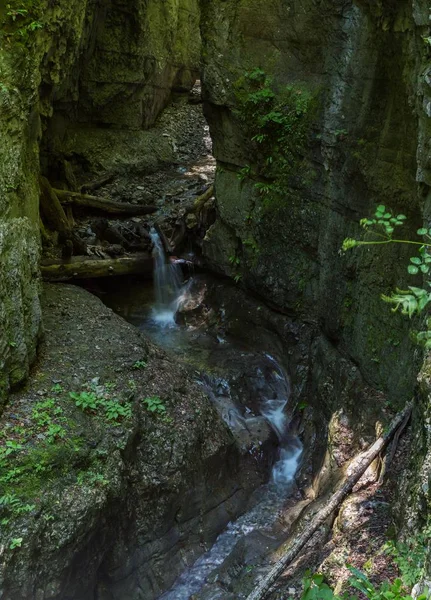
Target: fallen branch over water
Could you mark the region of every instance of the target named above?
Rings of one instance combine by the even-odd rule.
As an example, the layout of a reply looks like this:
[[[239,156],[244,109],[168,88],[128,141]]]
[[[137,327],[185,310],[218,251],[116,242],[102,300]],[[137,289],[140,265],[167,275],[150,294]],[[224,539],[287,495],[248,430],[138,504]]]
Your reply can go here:
[[[72,259],[59,261],[55,262],[51,261],[42,261],[41,266],[41,273],[44,280],[49,281],[67,281],[72,279],[93,278],[104,277],[116,275],[134,275],[138,274],[151,275],[153,266],[153,260],[150,254],[145,252],[129,256],[110,259],[102,259],[82,257],[73,257]]]
[[[195,200],[193,210],[197,213],[201,210],[203,206],[214,194],[214,185],[211,185],[204,193]]]
[[[150,205],[145,206],[113,201],[107,198],[74,192],[66,190],[60,190],[53,190],[60,201],[62,205],[71,205],[102,211],[109,214],[138,215],[152,214],[157,211],[157,207]]]
[[[283,555],[275,564],[268,574],[261,581],[253,592],[248,596],[246,600],[264,600],[269,590],[286,568],[301,551],[313,535],[335,510],[351,491],[373,461],[389,443],[400,427],[404,427],[410,417],[412,409],[412,402],[406,405],[405,409],[394,418],[385,434],[377,439],[372,446],[353,461],[348,470],[349,475],[337,491],[331,496],[322,509],[318,511],[310,523],[305,529],[302,534],[290,543]]]

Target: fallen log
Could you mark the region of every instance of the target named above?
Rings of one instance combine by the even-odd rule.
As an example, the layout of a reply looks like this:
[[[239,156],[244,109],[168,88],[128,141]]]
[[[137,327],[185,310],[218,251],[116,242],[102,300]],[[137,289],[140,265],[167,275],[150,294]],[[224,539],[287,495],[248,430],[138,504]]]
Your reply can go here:
[[[107,184],[111,182],[115,178],[115,173],[109,173],[102,176],[97,179],[82,185],[80,189],[81,193],[93,192]]]
[[[214,185],[211,185],[204,193],[195,200],[193,207],[194,212],[199,213],[205,203],[213,196],[214,192]]]
[[[336,509],[351,491],[373,461],[382,451],[394,436],[398,429],[410,419],[412,408],[411,402],[406,405],[405,409],[394,418],[385,434],[377,439],[372,446],[353,461],[348,470],[348,475],[339,488],[316,514],[310,523],[299,536],[288,545],[283,555],[247,598],[247,600],[264,600],[271,587],[291,562],[301,551],[313,535]]]
[[[51,229],[60,233],[68,240],[71,236],[71,227],[60,201],[56,190],[52,188],[49,182],[45,177],[41,176],[39,179],[40,193],[40,205],[47,222]]]
[[[102,211],[108,214],[127,215],[140,215],[151,214],[157,211],[157,207],[152,205],[145,206],[128,203],[117,202],[106,198],[64,190],[58,190],[54,190],[62,205],[70,205]]]
[[[41,273],[44,280],[49,281],[66,281],[76,279],[81,279],[125,275],[151,275],[153,267],[153,259],[149,253],[144,252],[118,258],[73,257],[69,260],[58,260],[60,261],[46,260],[42,261],[41,266]]]

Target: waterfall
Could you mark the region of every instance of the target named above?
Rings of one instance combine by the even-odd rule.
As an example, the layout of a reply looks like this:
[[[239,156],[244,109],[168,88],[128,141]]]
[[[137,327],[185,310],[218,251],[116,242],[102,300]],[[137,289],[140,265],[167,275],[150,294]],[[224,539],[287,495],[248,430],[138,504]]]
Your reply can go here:
[[[298,438],[288,433],[288,420],[284,410],[290,397],[290,382],[283,369],[272,356],[266,353],[267,364],[256,370],[258,383],[256,393],[261,392],[260,412],[267,420],[279,438],[280,444],[279,458],[274,465],[270,484],[266,486],[258,503],[235,521],[228,524],[227,528],[218,537],[214,545],[178,578],[171,589],[162,595],[158,600],[189,600],[195,594],[199,593],[216,570],[221,567],[241,538],[247,549],[247,536],[254,531],[265,531],[270,535],[275,522],[284,509],[286,499],[290,494],[295,474],[298,468],[302,451],[302,445]],[[255,417],[242,416],[235,407],[229,383],[226,379],[212,380],[209,377],[204,386],[216,405],[221,402],[224,409],[221,413],[222,417],[229,426],[234,429]],[[213,393],[215,387],[219,388],[217,394]]]
[[[175,325],[175,316],[177,309],[183,280],[181,268],[178,264],[170,261],[165,252],[162,241],[158,233],[152,228],[150,235],[153,242],[154,274],[155,304],[153,308],[153,319],[159,324],[165,326],[171,326]]]
[[[295,436],[288,435],[287,430],[288,425],[284,410],[287,404],[290,394],[290,385],[288,377],[284,374],[280,366],[274,358],[270,355],[266,353],[266,357],[273,363],[275,369],[273,377],[281,383],[277,387],[280,393],[274,398],[264,398],[261,407],[261,413],[267,420],[279,438],[280,444],[279,458],[274,465],[272,473],[272,480],[278,486],[284,486],[290,484],[293,480],[298,468],[303,448],[301,441]]]

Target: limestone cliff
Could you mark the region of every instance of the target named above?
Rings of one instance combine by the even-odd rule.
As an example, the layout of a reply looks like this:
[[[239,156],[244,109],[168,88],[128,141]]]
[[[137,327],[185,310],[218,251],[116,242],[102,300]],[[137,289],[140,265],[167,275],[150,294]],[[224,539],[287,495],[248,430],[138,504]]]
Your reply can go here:
[[[407,215],[410,232],[421,225],[429,188],[429,117],[421,106],[426,106],[429,47],[422,38],[430,33],[427,2],[401,3],[340,2],[235,0],[227,1],[203,1],[204,81],[206,108],[219,167],[216,182],[218,220],[208,233],[203,249],[211,265],[239,278],[282,309],[316,322],[335,348],[352,358],[369,382],[387,390],[392,398],[402,399],[411,393],[415,375],[406,323],[383,307],[379,295],[405,283],[409,252],[364,250],[344,256],[340,251],[343,238],[357,236],[359,219],[370,214],[375,204],[384,204]],[[299,130],[304,139],[285,161],[292,173],[276,199],[269,196],[277,182],[263,162],[273,161],[281,141],[276,129],[271,145],[250,134],[250,110],[244,119],[243,74],[248,73],[249,83],[256,79],[256,68],[268,76],[268,88],[281,97],[286,87],[312,99],[307,110],[302,110],[302,123],[284,123],[290,130],[281,143],[292,145]],[[394,372],[394,364],[404,365]],[[284,111],[292,99],[285,100]]]
[[[0,215],[0,253],[1,261],[0,284],[0,400],[8,389],[23,380],[33,359],[41,325],[38,272],[39,242],[38,178],[41,161],[44,174],[65,179],[70,176],[63,149],[69,130],[75,125],[68,153],[77,152],[76,135],[82,147],[90,139],[102,146],[112,154],[113,143],[108,127],[123,128],[124,145],[132,148],[131,155],[136,156],[142,149],[142,130],[151,125],[175,89],[189,89],[198,71],[200,49],[198,0],[170,0],[166,2],[137,0],[131,3],[114,0],[106,3],[94,0],[50,2],[42,0],[25,6],[21,2],[0,3],[1,40],[0,59]],[[144,139],[148,161],[142,160],[144,166],[153,160],[153,144]],[[84,127],[87,133],[80,136],[75,127]]]

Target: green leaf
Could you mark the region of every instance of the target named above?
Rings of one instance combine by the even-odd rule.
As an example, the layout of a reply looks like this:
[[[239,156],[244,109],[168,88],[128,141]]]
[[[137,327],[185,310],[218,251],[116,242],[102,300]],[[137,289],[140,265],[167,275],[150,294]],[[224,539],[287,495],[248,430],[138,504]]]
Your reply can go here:
[[[397,219],[401,221],[403,221],[407,219],[408,218],[404,215],[402,214],[398,214],[400,215],[397,215]]]
[[[422,260],[418,257],[411,257],[410,260],[413,264],[417,265],[421,265],[422,264]]]
[[[419,268],[413,265],[409,265],[408,268],[408,273],[414,275],[418,274],[419,272]]]
[[[418,235],[422,236],[427,234],[428,232],[429,231],[425,228],[421,228],[417,230],[417,235]]]
[[[377,212],[379,212],[383,214],[385,212],[386,208],[384,205],[378,205],[376,211]]]
[[[424,264],[422,264],[420,268],[421,272],[425,274],[429,272],[430,267],[428,265]]]
[[[384,216],[385,219],[390,219],[392,216],[392,214],[390,213],[385,213]]]

